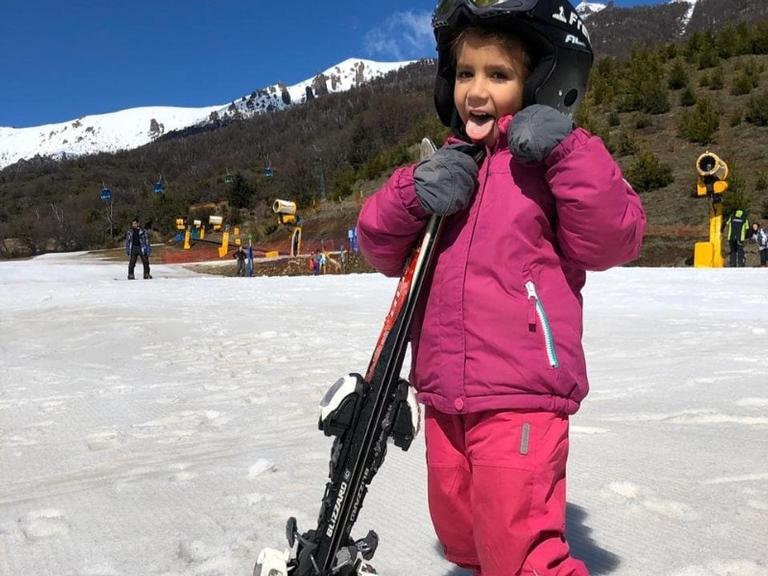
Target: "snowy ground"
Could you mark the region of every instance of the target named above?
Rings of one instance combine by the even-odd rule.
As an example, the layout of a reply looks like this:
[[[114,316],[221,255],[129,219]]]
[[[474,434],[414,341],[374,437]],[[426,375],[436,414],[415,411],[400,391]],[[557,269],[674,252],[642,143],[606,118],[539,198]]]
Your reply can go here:
[[[305,530],[315,521],[327,471],[329,440],[316,430],[316,404],[328,385],[344,372],[364,369],[395,283],[376,275],[244,279],[198,276],[181,268],[154,266],[155,281],[123,281],[126,266],[79,255],[60,255],[0,264],[0,576],[248,576],[262,546],[284,546],[284,521],[293,514]],[[768,276],[765,270],[621,269],[588,277],[585,337],[592,387],[590,396],[572,422],[572,453],[569,469],[569,532],[574,553],[586,561],[594,575],[647,576],[768,576]],[[420,438],[408,453],[392,450],[369,495],[356,534],[375,528],[382,536],[376,563],[383,575],[465,576],[442,558],[426,512],[423,444]]]

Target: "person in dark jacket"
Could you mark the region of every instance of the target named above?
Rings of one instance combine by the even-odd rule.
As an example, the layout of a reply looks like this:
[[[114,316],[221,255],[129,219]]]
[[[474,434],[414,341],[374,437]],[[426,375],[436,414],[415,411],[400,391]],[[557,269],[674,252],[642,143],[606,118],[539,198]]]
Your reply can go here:
[[[248,255],[243,246],[242,245],[234,252],[233,257],[237,262],[237,275],[242,277],[246,276],[246,261]]]
[[[728,218],[726,222],[726,234],[729,244],[730,253],[729,256],[729,267],[745,267],[746,261],[744,250],[744,243],[747,237],[747,233],[749,229],[749,222],[745,211],[741,209],[736,209]]]
[[[125,246],[126,254],[130,257],[128,271],[128,279],[131,280],[135,279],[134,270],[137,259],[140,257],[143,265],[143,279],[151,279],[149,259],[151,252],[151,247],[148,234],[144,228],[139,225],[138,218],[134,218],[131,223],[131,227],[126,234]]]

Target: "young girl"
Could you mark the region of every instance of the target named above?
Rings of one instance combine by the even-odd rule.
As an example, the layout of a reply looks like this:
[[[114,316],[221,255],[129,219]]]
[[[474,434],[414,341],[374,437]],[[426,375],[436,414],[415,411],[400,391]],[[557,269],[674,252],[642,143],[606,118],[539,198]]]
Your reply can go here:
[[[588,35],[572,7],[562,0],[442,0],[433,18],[439,53],[435,100],[440,119],[457,133],[431,159],[396,171],[385,185],[365,203],[358,221],[359,244],[366,258],[383,274],[398,276],[430,213],[448,216],[428,292],[420,304],[412,336],[412,380],[426,409],[428,492],[432,520],[448,559],[483,576],[587,575],[585,564],[571,557],[565,538],[565,474],[568,449],[568,419],[589,391],[582,345],[582,290],[587,270],[603,270],[637,258],[646,220],[640,202],[600,139],[574,127],[570,117],[583,95],[592,58]],[[478,166],[478,147],[485,152]]]

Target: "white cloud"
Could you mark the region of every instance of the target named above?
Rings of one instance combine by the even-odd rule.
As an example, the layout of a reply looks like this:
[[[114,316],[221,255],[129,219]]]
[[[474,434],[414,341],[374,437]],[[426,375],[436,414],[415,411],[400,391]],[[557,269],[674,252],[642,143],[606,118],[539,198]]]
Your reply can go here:
[[[393,14],[380,26],[369,31],[365,36],[365,49],[371,57],[386,57],[398,60],[414,59],[433,56],[435,52],[435,46],[431,23],[431,13],[420,11],[407,11]]]

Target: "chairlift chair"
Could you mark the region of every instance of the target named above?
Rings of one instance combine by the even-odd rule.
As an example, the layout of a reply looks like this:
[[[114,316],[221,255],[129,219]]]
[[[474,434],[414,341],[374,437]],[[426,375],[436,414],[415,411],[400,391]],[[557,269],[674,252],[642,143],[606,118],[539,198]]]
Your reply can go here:
[[[161,173],[157,181],[154,185],[153,189],[155,194],[160,195],[164,194],[166,189],[166,187],[163,181],[163,178]]]

